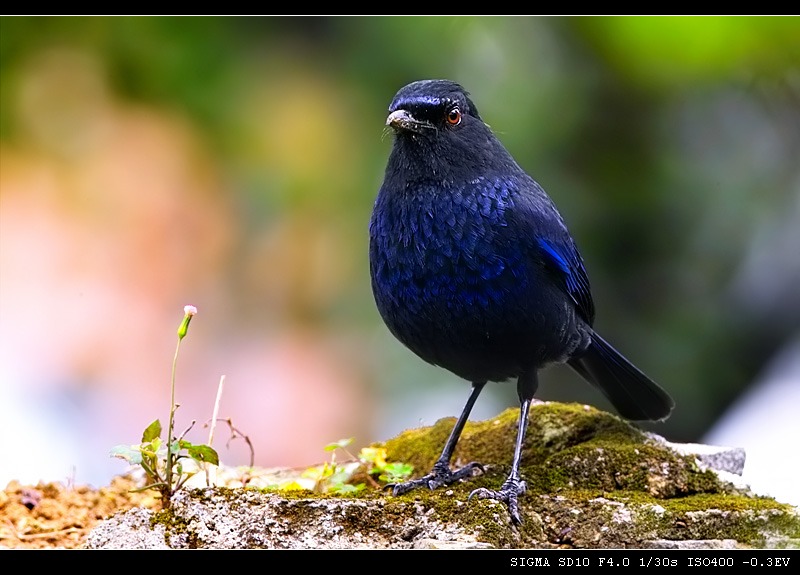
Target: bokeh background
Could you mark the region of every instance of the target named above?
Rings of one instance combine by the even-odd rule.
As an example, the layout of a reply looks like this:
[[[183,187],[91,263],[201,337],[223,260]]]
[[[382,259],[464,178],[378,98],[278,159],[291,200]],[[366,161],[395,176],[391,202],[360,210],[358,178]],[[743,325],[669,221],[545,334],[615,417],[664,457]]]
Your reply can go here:
[[[149,421],[168,418],[170,369],[184,304],[200,309],[181,348],[177,371],[178,431],[198,420],[188,439],[204,443],[220,376],[227,378],[219,412],[252,440],[258,466],[304,466],[324,460],[326,443],[354,436],[353,449],[461,411],[469,386],[442,370],[423,364],[390,336],[374,309],[367,271],[367,223],[392,140],[383,132],[387,107],[397,89],[415,79],[449,77],[467,86],[482,114],[517,159],[549,192],[562,211],[585,257],[594,291],[599,331],[674,395],[678,406],[667,423],[643,426],[676,441],[706,441],[746,447],[752,481],[798,473],[800,362],[800,21],[796,18],[339,17],[321,18],[250,17],[1,17],[0,33],[0,481],[64,480],[102,485],[126,466],[107,454],[114,445],[137,443]],[[540,398],[609,405],[571,370],[561,367],[543,372]],[[472,417],[487,418],[516,403],[514,384],[497,384],[485,391]],[[225,464],[247,464],[247,445],[218,431],[215,443]],[[770,485],[783,500],[797,497],[793,486]]]

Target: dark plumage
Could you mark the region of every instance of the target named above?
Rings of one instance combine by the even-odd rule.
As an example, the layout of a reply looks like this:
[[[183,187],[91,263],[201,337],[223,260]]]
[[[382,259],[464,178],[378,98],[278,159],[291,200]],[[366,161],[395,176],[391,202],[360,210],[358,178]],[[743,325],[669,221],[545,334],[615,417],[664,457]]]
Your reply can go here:
[[[370,266],[373,291],[378,310],[392,333],[423,360],[444,368],[472,383],[472,392],[432,472],[418,480],[392,485],[395,496],[424,485],[432,489],[470,476],[483,466],[474,462],[455,472],[448,465],[469,413],[486,382],[516,378],[521,410],[512,470],[500,490],[475,489],[471,495],[505,501],[515,523],[520,521],[517,499],[526,489],[518,470],[531,401],[538,387],[538,369],[553,363],[566,363],[605,394],[622,416],[636,420],[663,420],[674,406],[670,396],[606,342],[592,328],[595,313],[589,282],[581,256],[556,206],[538,183],[523,171],[483,121],[466,91],[457,83],[446,80],[424,80],[404,86],[391,102],[387,123],[396,135],[370,223]]]

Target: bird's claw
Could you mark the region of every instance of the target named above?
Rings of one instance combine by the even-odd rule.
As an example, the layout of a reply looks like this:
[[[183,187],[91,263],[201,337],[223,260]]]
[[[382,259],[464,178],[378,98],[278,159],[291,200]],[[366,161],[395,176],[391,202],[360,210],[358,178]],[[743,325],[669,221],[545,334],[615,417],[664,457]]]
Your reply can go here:
[[[501,487],[499,490],[492,490],[484,488],[479,488],[472,491],[468,498],[469,501],[473,496],[479,499],[492,499],[503,502],[507,505],[511,517],[513,522],[518,525],[522,522],[519,512],[518,497],[526,492],[527,488],[527,483],[523,480],[509,478]]]
[[[472,462],[453,472],[447,465],[435,465],[432,471],[421,478],[401,483],[391,483],[386,485],[383,489],[391,489],[394,496],[398,496],[420,487],[427,487],[431,490],[474,476],[476,468],[481,472],[484,472],[484,465],[478,462]]]

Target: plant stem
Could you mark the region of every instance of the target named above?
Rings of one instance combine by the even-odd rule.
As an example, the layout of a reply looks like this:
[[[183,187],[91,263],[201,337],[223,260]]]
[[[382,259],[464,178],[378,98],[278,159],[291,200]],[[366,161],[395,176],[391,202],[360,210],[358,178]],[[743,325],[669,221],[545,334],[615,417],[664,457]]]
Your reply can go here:
[[[221,403],[221,397],[226,376],[222,375],[219,384],[211,418],[209,435],[208,446],[213,448],[213,440],[218,416],[220,401]],[[206,477],[206,482],[207,486],[211,487],[210,466],[206,463],[204,466]]]
[[[166,477],[167,493],[168,497],[166,502],[167,508],[171,504],[172,486],[172,478],[173,458],[174,456],[172,448],[174,431],[174,416],[176,409],[175,399],[176,373],[177,360],[182,337],[179,336],[173,360],[171,382],[171,397],[167,441],[166,469],[165,473]]]

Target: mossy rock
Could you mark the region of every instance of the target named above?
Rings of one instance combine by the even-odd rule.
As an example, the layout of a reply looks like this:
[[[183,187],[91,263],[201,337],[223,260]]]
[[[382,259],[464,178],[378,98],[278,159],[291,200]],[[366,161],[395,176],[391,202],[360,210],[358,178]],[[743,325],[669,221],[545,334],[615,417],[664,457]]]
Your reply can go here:
[[[499,488],[510,468],[519,410],[507,410],[491,420],[467,423],[453,459],[454,468],[476,460],[486,465],[484,474],[439,490],[418,489],[397,497],[376,489],[366,490],[355,496],[316,495],[309,492],[276,493],[244,488],[234,489],[210,488],[179,492],[168,515],[144,517],[141,512],[119,515],[94,531],[87,540],[87,548],[152,546],[152,530],[157,530],[165,548],[502,548],[785,547],[800,547],[800,512],[794,507],[755,495],[722,479],[691,455],[681,455],[666,443],[614,415],[578,404],[538,403],[532,406],[520,469],[529,489],[520,498],[521,526],[514,525],[503,502],[468,497],[475,487]],[[455,420],[449,417],[430,427],[410,430],[376,446],[385,447],[389,460],[411,463],[419,476],[428,472],[438,457]]]
[[[664,443],[652,440],[646,433],[616,416],[584,405],[553,403],[539,403],[532,407],[523,451],[521,471],[530,491],[537,493],[551,493],[569,489],[573,490],[590,489],[605,491],[643,491],[655,497],[676,497],[699,493],[719,493],[730,489],[712,471],[701,468],[693,457],[678,454]],[[491,420],[467,424],[454,456],[455,467],[471,461],[483,462],[492,466],[495,473],[505,473],[510,466],[516,434],[518,410],[510,408]],[[406,431],[385,443],[389,459],[411,463],[420,472],[431,469],[456,419],[448,418],[439,421],[432,427]]]

